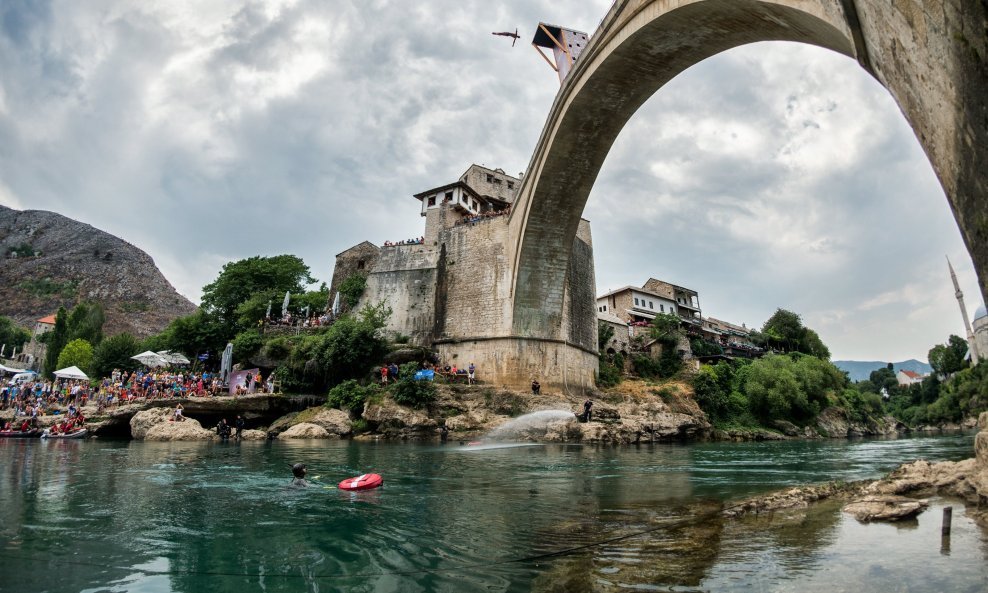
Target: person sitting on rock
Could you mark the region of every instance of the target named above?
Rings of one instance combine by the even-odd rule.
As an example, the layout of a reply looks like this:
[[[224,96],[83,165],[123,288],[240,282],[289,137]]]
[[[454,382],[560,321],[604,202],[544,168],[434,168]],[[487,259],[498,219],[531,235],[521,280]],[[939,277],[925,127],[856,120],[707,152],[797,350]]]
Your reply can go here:
[[[184,421],[183,412],[183,407],[180,403],[176,405],[174,412],[174,416],[173,420],[177,422]]]
[[[298,487],[305,487],[310,484],[305,480],[306,472],[306,465],[302,463],[297,463],[292,466],[293,479],[291,485]]]

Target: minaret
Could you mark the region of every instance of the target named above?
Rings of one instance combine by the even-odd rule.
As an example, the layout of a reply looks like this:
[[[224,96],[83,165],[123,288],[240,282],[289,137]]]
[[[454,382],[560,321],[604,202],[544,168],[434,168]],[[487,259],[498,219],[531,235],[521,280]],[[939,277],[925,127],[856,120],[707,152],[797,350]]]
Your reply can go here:
[[[962,315],[968,343],[971,355],[972,365],[976,365],[980,360],[980,356],[977,349],[974,334],[970,324],[965,304],[963,298],[963,294],[960,288],[954,270],[947,257],[948,266],[953,284],[955,289],[955,295],[958,301]]]

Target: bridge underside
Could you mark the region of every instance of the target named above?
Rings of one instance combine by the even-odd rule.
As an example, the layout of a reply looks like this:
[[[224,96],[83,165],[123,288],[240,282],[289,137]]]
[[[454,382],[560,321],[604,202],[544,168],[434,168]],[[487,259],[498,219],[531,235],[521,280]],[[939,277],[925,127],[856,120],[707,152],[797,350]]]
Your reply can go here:
[[[988,294],[988,181],[988,68],[984,59],[988,52],[985,3],[931,3],[920,0],[679,0],[617,0],[558,93],[529,167],[510,221],[509,256],[513,264],[511,335],[572,343],[588,351],[597,346],[569,336],[563,313],[570,253],[585,204],[603,162],[616,137],[638,108],[668,81],[691,66],[722,51],[753,42],[779,40],[809,43],[854,57],[892,93],[918,137],[944,187],[981,280],[982,292]]]

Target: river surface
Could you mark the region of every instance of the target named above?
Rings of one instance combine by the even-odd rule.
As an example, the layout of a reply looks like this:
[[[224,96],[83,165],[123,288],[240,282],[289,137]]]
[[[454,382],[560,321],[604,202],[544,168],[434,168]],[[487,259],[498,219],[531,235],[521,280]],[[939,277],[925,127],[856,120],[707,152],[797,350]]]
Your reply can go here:
[[[830,503],[764,518],[722,521],[716,512],[728,501],[789,486],[825,481],[874,478],[912,459],[957,460],[973,456],[973,434],[896,440],[810,441],[607,447],[572,445],[536,445],[498,448],[357,442],[177,443],[0,440],[0,591],[158,592],[351,591],[366,592],[797,591],[801,593],[853,591],[988,592],[988,537],[966,516],[962,503],[939,499],[915,521],[894,525],[861,525]],[[367,471],[384,475],[383,489],[349,494],[326,485],[290,488],[290,464],[307,462],[311,476],[328,485]],[[946,548],[940,538],[941,508],[954,505],[953,534]]]

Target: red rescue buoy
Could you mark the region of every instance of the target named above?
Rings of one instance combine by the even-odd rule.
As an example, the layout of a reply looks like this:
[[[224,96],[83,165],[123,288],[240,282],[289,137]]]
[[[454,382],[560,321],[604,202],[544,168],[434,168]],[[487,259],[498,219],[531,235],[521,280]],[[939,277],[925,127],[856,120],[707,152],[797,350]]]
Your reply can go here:
[[[338,485],[339,490],[349,490],[354,491],[367,490],[379,487],[383,484],[383,478],[377,474],[363,474],[363,475],[341,481]]]

